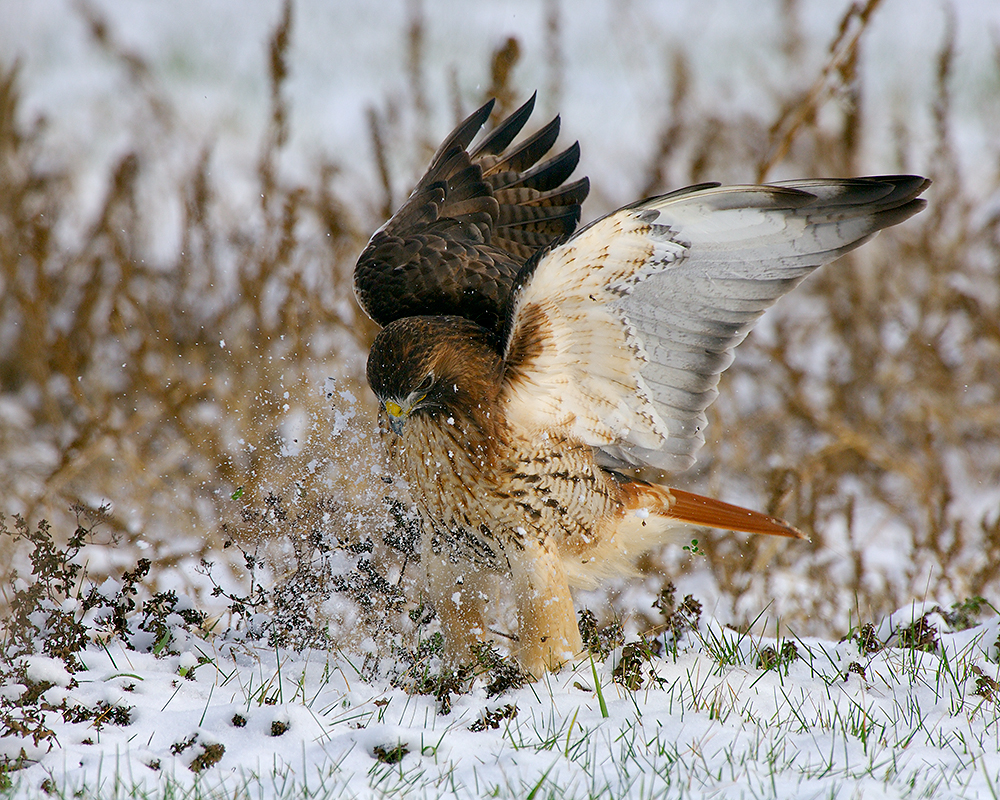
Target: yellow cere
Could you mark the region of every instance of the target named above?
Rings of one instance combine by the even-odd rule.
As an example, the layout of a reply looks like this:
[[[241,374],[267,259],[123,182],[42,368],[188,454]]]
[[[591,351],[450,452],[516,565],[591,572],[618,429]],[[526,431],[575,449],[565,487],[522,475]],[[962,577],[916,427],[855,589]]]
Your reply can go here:
[[[398,417],[403,416],[403,410],[400,405],[395,402],[391,401],[386,401],[385,406],[386,410],[388,414],[394,417]]]

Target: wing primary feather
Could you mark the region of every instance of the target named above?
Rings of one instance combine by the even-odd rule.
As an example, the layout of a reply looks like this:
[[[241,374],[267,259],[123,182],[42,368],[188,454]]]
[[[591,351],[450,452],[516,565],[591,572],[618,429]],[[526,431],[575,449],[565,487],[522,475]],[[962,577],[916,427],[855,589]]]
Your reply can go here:
[[[565,150],[552,158],[526,171],[521,177],[517,184],[543,192],[551,190],[563,183],[576,168],[579,162],[580,154],[579,142],[575,142]]]
[[[571,183],[563,185],[544,192],[533,192],[523,187],[513,186],[496,190],[495,195],[500,203],[512,205],[516,203],[532,208],[541,207],[580,205],[585,200],[589,191],[589,179],[585,177]]]
[[[646,206],[650,204],[686,196],[686,195],[695,194],[708,190],[719,188],[723,185],[718,182],[702,182],[668,192],[657,196],[644,198],[636,201],[623,207],[623,209],[633,209]]]
[[[498,155],[509,146],[523,128],[532,113],[538,92],[534,92],[527,101],[489,132],[469,155],[474,159],[482,154]],[[496,100],[490,100],[490,111],[491,111]]]
[[[432,163],[437,160],[444,153],[453,148],[457,148],[461,150],[467,150],[472,141],[488,119],[496,103],[495,98],[489,100],[463,120],[449,136],[444,140],[433,158]]]
[[[507,172],[521,172],[534,165],[552,149],[558,137],[560,128],[560,118],[557,116],[513,150],[493,160],[481,159],[484,165],[484,174],[488,177],[492,175]]]
[[[381,326],[408,315],[451,314],[469,318],[496,334],[504,328],[505,308],[517,271],[538,252],[562,241],[575,230],[580,218],[580,207],[590,188],[586,179],[562,186],[579,162],[579,148],[575,145],[541,164],[560,133],[558,116],[520,144],[511,148],[534,109],[534,95],[498,124],[470,151],[470,146],[493,111],[496,101],[490,100],[464,119],[438,148],[429,167],[403,205],[374,235],[358,260],[354,275],[355,296],[366,312]]]

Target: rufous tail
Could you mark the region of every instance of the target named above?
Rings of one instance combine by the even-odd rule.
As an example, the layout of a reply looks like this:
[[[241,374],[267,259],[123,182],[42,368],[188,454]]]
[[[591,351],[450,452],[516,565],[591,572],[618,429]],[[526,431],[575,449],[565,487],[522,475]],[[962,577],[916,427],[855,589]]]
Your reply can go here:
[[[666,511],[665,516],[690,524],[733,531],[781,536],[799,539],[808,539],[806,535],[783,520],[758,512],[693,493],[673,488],[666,489],[673,500]]]
[[[686,491],[657,485],[638,480],[622,480],[621,486],[625,508],[634,512],[645,512],[682,523],[733,531],[781,536],[799,539],[808,539],[803,533],[783,520],[758,512]]]
[[[695,525],[735,531],[803,539],[807,538],[803,533],[784,521],[768,515],[682,490],[664,487],[612,473],[620,489],[620,512],[600,534],[585,542],[568,539],[559,542],[560,555],[570,586],[591,588],[609,576],[633,572],[636,557],[651,548],[670,541],[682,542],[684,525]]]

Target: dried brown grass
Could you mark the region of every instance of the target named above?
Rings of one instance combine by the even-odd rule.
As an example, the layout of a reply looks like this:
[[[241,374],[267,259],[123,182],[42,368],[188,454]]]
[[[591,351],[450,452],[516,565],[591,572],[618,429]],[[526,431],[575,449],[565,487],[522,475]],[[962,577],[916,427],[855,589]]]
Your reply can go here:
[[[258,207],[235,211],[213,183],[211,147],[187,155],[188,170],[172,188],[182,210],[179,250],[166,262],[151,253],[151,230],[159,223],[154,206],[145,202],[145,183],[170,151],[172,110],[141,58],[120,49],[95,11],[85,8],[95,41],[137,79],[139,102],[150,100],[163,111],[164,129],[120,157],[109,174],[99,212],[83,232],[71,233],[73,212],[67,175],[47,169],[44,130],[18,127],[17,67],[4,67],[0,75],[0,227],[0,311],[2,391],[11,411],[0,427],[0,490],[6,511],[59,521],[76,502],[97,506],[104,497],[114,504],[107,525],[158,544],[161,565],[218,549],[224,536],[219,523],[234,514],[230,496],[255,504],[274,492],[304,496],[316,485],[328,496],[358,477],[305,466],[328,461],[324,438],[312,431],[293,456],[281,430],[291,412],[300,411],[312,426],[331,417],[331,399],[323,395],[323,378],[337,367],[342,378],[336,389],[363,398],[356,362],[373,330],[349,305],[352,257],[363,241],[362,227],[336,193],[337,166],[318,163],[312,185],[288,185],[276,165],[287,138],[287,109],[282,90],[291,16],[289,3],[269,45],[271,102],[256,171]]]
[[[1000,335],[997,295],[1000,218],[978,214],[980,201],[965,189],[950,123],[955,42],[953,24],[945,32],[936,57],[934,156],[928,164],[910,166],[905,144],[915,137],[908,119],[896,120],[898,162],[885,170],[917,169],[933,179],[928,210],[809,279],[743,346],[714,407],[702,475],[693,477],[694,485],[714,493],[751,499],[765,491],[767,510],[792,520],[813,538],[808,546],[780,546],[766,540],[725,536],[702,541],[718,583],[734,596],[734,608],[752,619],[764,605],[803,632],[825,632],[833,620],[885,613],[916,597],[996,595],[1000,578],[1000,510],[995,502],[1000,479]],[[647,190],[661,190],[664,160],[677,184],[706,179],[744,147],[760,181],[780,166],[785,175],[857,175],[871,116],[864,101],[859,49],[878,1],[850,7],[829,47],[826,63],[812,82],[782,100],[777,120],[741,120],[736,132],[689,106],[683,69],[675,69],[674,107]],[[1000,189],[1000,176],[992,163],[988,180]],[[991,506],[970,510],[982,496],[993,499]],[[791,41],[785,52],[801,52],[801,45]],[[839,111],[831,125],[830,103]]]
[[[158,222],[143,189],[172,140],[174,111],[142,57],[121,47],[97,12],[83,7],[96,44],[117,60],[158,125],[155,135],[121,156],[109,173],[101,209],[83,232],[72,236],[71,177],[46,150],[45,128],[19,126],[17,66],[0,70],[0,489],[6,510],[57,520],[74,504],[112,500],[111,526],[152,543],[158,567],[216,551],[226,537],[275,542],[298,551],[316,530],[333,525],[335,535],[352,535],[348,512],[375,519],[382,499],[367,434],[374,414],[359,370],[374,328],[351,306],[350,271],[366,236],[396,204],[393,150],[425,156],[442,132],[430,132],[422,5],[412,2],[406,35],[411,91],[406,110],[388,103],[370,113],[374,163],[384,195],[348,208],[334,163],[318,163],[312,184],[292,184],[280,173],[279,156],[288,139],[288,108],[283,89],[292,15],[288,3],[269,44],[270,109],[255,173],[260,204],[235,211],[212,177],[212,146],[185,155],[189,168],[172,189],[183,211],[179,251],[166,261],[150,252],[150,231]],[[767,603],[802,631],[825,632],[850,613],[879,614],[923,593],[996,594],[1000,577],[1000,509],[970,514],[962,503],[1000,484],[1000,328],[996,294],[1000,217],[976,215],[980,201],[964,188],[949,122],[954,40],[947,35],[938,50],[935,157],[929,165],[908,165],[909,119],[896,121],[899,161],[884,168],[927,170],[934,181],[929,210],[805,283],[743,347],[714,408],[709,444],[699,470],[680,479],[685,485],[778,512],[809,532],[813,542],[798,546],[720,535],[701,539],[719,583],[731,595],[735,612],[753,617]],[[640,180],[647,194],[702,180],[766,179],[770,174],[843,175],[856,173],[870,125],[860,67],[865,33],[879,0],[852,7],[833,36],[824,66],[811,78],[795,67],[805,47],[795,26],[795,2],[787,0],[789,83],[773,117],[747,115],[737,120],[699,104],[689,60],[682,49],[672,55],[673,90],[657,153]],[[492,66],[493,93],[512,100],[528,93],[515,79],[520,42],[498,41]],[[360,403],[348,434],[329,437],[343,402],[320,392],[323,378],[334,370]],[[896,572],[870,560],[863,534],[874,530],[904,563]],[[653,576],[685,566],[673,550],[644,560]],[[417,141],[403,139],[397,121],[405,110],[418,121]],[[296,412],[306,421],[290,455],[287,419]],[[546,19],[548,41],[557,42],[562,26],[554,3]],[[556,62],[549,83],[562,88],[569,80]],[[456,117],[466,110],[457,90],[449,101]],[[276,494],[282,514],[261,514]]]

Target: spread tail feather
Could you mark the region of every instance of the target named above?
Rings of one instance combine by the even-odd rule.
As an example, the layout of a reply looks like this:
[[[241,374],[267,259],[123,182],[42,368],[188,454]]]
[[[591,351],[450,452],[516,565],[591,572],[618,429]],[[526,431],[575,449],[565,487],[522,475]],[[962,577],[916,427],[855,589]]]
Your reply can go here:
[[[799,539],[808,539],[802,532],[780,519],[758,512],[686,491],[671,488],[667,491],[674,501],[664,515],[685,523],[733,531],[781,536]]]
[[[620,512],[611,523],[608,535],[600,535],[583,547],[564,544],[559,550],[570,585],[577,587],[592,587],[610,576],[634,573],[634,562],[638,556],[652,548],[672,541],[683,542],[685,525],[695,525],[749,533],[773,535],[797,539],[808,539],[803,533],[784,521],[768,515],[686,491],[659,486],[613,474],[620,488]]]

